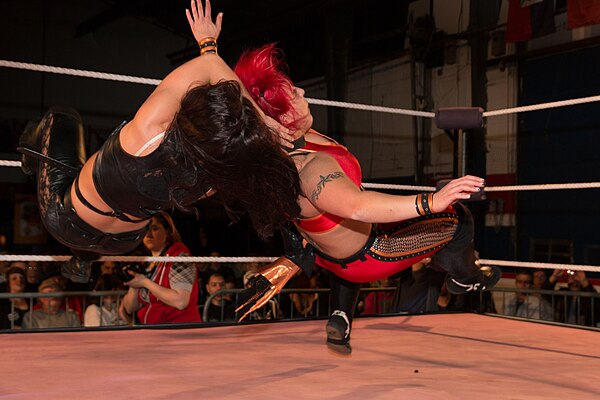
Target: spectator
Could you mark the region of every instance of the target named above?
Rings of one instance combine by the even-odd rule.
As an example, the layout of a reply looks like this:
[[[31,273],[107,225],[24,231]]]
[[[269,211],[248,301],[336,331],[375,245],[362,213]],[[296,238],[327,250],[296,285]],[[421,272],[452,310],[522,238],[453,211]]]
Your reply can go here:
[[[440,294],[441,287],[446,276],[446,272],[435,269],[430,266],[431,258],[428,257],[412,265],[411,269],[400,272],[398,303],[396,307],[396,311],[400,312],[419,313],[438,310],[437,301]]]
[[[315,316],[317,310],[316,305],[319,297],[318,293],[303,292],[305,293],[291,293],[290,297],[294,307],[294,315],[299,315],[303,317]],[[289,288],[296,289],[317,289],[317,281],[315,275],[309,278],[302,270],[298,270],[288,285]]]
[[[105,296],[101,297],[92,297],[92,303],[87,308],[84,317],[84,326],[89,327],[122,325],[127,323],[121,319],[117,308],[118,296]],[[104,291],[123,290],[123,284],[117,275],[111,274],[102,274],[96,283],[94,291]],[[98,305],[102,302],[102,306]]]
[[[100,266],[100,274],[103,275],[109,274],[107,275],[115,274],[119,272],[119,267],[117,263],[113,261],[104,261]]]
[[[11,298],[9,299],[0,299],[0,329],[5,329],[20,328],[25,314],[29,309],[29,302],[24,298]],[[7,292],[10,293],[22,293],[25,291],[26,283],[26,272],[21,268],[17,266],[10,266],[6,272]]]
[[[81,323],[76,313],[70,310],[65,310],[61,308],[63,301],[63,297],[43,297],[38,299],[41,305],[41,309],[27,312],[23,318],[22,327],[25,329],[48,328],[80,327]],[[48,278],[39,285],[38,291],[41,293],[60,293],[62,289],[55,278]]]
[[[219,295],[212,297],[211,302],[204,306],[209,308],[204,310],[204,315],[207,316],[206,321],[209,322],[234,320],[235,318],[234,303],[226,299],[225,299],[223,295]],[[206,288],[209,297],[220,290],[225,289],[225,278],[220,274],[215,272],[209,276]]]
[[[560,301],[556,302],[557,314],[557,321],[564,322],[571,324],[591,326],[596,326],[600,321],[600,304],[596,301],[593,305],[592,300],[598,300],[590,297],[576,296],[567,296],[565,308],[565,301]],[[561,288],[561,291],[567,290],[573,292],[585,292],[598,293],[590,283],[584,271],[567,271],[568,276],[567,280],[568,288]],[[562,269],[561,274],[566,273]]]
[[[39,285],[41,283],[43,270],[44,270],[43,265],[34,261],[30,261],[26,263],[20,263],[26,272],[26,283],[25,292],[36,292]]]
[[[136,313],[140,322],[144,324],[152,324],[197,322],[201,321],[197,305],[198,288],[197,283],[196,269],[192,263],[180,262],[153,262],[145,269],[145,273],[140,273],[129,270],[125,272],[133,278],[124,283],[130,288],[123,300],[122,307],[122,317],[130,322],[132,314]],[[189,249],[181,242],[181,238],[171,218],[167,213],[162,212],[152,217],[150,228],[143,241],[145,247],[150,251],[153,256],[189,256]]]
[[[365,301],[364,314],[380,314],[393,312],[394,307],[395,293],[394,291],[376,291],[366,294]],[[384,288],[393,287],[390,278],[381,280],[370,283],[372,288]]]
[[[537,289],[545,290],[547,289],[551,290],[553,289],[553,285],[549,282],[548,277],[546,273],[546,270],[542,269],[535,269],[533,272],[533,279],[532,288]]]
[[[225,277],[225,284],[224,289],[227,290],[236,289],[235,281],[234,281],[232,277],[227,278]],[[232,293],[228,293],[223,295],[224,299],[228,301],[232,302],[234,294]]]
[[[505,298],[504,311],[506,315],[516,316],[526,318],[553,321],[553,310],[551,305],[544,299],[539,296],[518,292],[516,293],[508,293]],[[533,284],[533,274],[530,270],[521,269],[516,273],[515,280],[515,287],[518,289],[531,289]]]
[[[6,272],[10,266],[10,262],[2,260],[1,262],[0,260],[0,288],[5,282],[6,284]],[[6,254],[8,253],[4,251],[0,251],[0,254]]]

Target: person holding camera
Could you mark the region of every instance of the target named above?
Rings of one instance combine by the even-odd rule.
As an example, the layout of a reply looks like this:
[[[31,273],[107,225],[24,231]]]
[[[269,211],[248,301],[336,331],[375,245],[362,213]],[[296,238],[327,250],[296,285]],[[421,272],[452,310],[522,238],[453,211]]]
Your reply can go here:
[[[200,322],[201,318],[197,307],[198,287],[195,267],[191,263],[177,262],[153,262],[145,269],[134,266],[124,267],[123,272],[125,284],[129,289],[122,302],[121,313],[125,319],[131,320],[133,313],[137,314],[138,321],[143,324],[160,324],[173,323]],[[151,252],[153,256],[187,256],[191,253],[181,241],[181,238],[171,218],[167,213],[161,212],[152,218],[149,230],[143,240],[145,248]]]

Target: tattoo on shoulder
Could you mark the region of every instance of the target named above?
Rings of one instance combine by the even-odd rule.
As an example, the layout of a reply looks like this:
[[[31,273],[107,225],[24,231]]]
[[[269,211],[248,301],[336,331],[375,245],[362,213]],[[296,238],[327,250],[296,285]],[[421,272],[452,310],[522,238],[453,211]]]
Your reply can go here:
[[[337,171],[332,173],[325,176],[320,175],[320,180],[317,184],[316,188],[311,195],[311,198],[313,202],[317,201],[326,183],[330,182],[334,180],[342,177],[345,176],[343,172],[339,171]]]

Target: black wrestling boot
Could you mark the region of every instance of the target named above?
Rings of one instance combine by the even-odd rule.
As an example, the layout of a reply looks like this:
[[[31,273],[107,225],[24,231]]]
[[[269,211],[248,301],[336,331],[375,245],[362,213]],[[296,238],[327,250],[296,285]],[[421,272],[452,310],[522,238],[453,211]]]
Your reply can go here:
[[[33,122],[28,122],[23,132],[19,138],[19,150],[24,149],[35,151],[39,153],[40,147],[39,139],[41,135],[37,132],[38,124]],[[38,160],[23,153],[21,161],[21,168],[24,173],[28,175],[33,175],[37,172]]]
[[[440,270],[447,271],[449,276],[446,281],[448,291],[453,294],[461,294],[473,291],[481,291],[490,289],[497,283],[501,276],[501,270],[496,267],[481,266],[476,255],[473,242],[474,230],[474,223],[473,218],[468,208],[457,202],[454,207],[459,217],[459,223],[456,231],[451,241],[441,250],[432,257],[431,267]]]
[[[65,107],[52,107],[44,116],[37,126],[28,126],[20,138],[18,151],[23,154],[22,167],[25,173],[35,172],[37,180],[38,202],[41,218],[47,230],[61,243],[70,247],[68,242],[63,239],[65,224],[61,222],[61,218],[70,207],[70,191],[72,183],[85,163],[86,157],[84,143],[83,123],[80,116],[74,109]],[[94,254],[93,259],[98,258],[97,254],[84,251],[80,254],[74,251],[75,257],[64,265],[61,269],[64,276],[77,282],[88,282],[91,271],[91,254]]]
[[[326,325],[327,341],[327,346],[332,350],[338,353],[346,355],[352,353],[352,348],[350,344],[350,322],[345,312],[336,309],[332,314]]]
[[[478,278],[467,282],[462,282],[450,276],[446,280],[447,289],[451,293],[457,295],[475,291],[481,291],[488,290],[495,286],[501,277],[502,273],[498,267],[494,266],[480,266],[481,275]]]

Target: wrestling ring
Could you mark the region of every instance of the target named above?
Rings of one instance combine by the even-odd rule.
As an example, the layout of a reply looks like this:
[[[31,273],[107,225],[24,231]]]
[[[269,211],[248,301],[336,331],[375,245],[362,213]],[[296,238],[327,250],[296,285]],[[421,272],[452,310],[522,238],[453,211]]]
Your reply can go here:
[[[0,364],[0,399],[106,399],[198,399],[273,399],[291,396],[304,399],[399,399],[463,399],[500,398],[533,399],[562,398],[597,399],[600,395],[595,379],[600,372],[600,337],[596,330],[574,328],[551,323],[534,323],[519,319],[472,314],[434,314],[417,316],[403,315],[357,318],[353,326],[353,354],[349,357],[336,356],[326,349],[323,321],[248,323],[232,326],[214,324],[120,328],[74,329],[67,332],[20,333],[3,335],[3,355]],[[154,85],[156,80],[0,60],[3,67]],[[101,260],[121,261],[268,262],[272,257],[139,257],[105,256]],[[515,268],[537,268],[600,272],[600,266],[480,259],[481,264]],[[504,191],[584,190],[600,188],[600,182],[571,183],[485,187],[485,192]],[[437,118],[435,113],[312,99],[306,99],[312,104],[431,118]],[[481,111],[482,118],[600,101],[600,96],[492,111]],[[71,256],[14,255],[0,255],[1,261],[67,261]],[[434,187],[364,183],[364,188],[409,191],[435,191]],[[0,160],[0,167],[21,167],[18,161]]]

